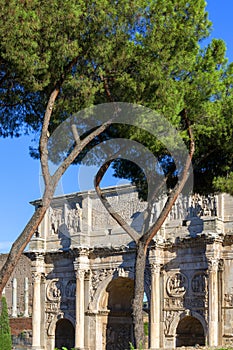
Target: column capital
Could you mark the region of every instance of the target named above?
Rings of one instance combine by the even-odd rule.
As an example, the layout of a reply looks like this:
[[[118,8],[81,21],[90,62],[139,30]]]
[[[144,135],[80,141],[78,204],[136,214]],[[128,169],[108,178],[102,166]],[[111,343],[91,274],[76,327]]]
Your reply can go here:
[[[219,263],[220,259],[218,258],[207,258],[208,268],[208,269],[210,272],[214,271],[218,271],[219,265]]]
[[[81,279],[83,280],[85,275],[85,272],[87,271],[83,270],[76,270],[75,272],[76,278]]]
[[[41,282],[41,280],[42,274],[39,272],[33,272],[32,275],[32,279],[33,283],[39,282],[37,283]]]
[[[152,274],[159,273],[160,273],[161,268],[161,264],[158,262],[154,262],[150,264],[151,272]]]
[[[75,272],[78,272],[83,270],[84,271],[88,271],[89,269],[89,261],[88,256],[89,255],[85,254],[83,255],[82,255],[76,258],[73,264],[74,264],[74,268]]]

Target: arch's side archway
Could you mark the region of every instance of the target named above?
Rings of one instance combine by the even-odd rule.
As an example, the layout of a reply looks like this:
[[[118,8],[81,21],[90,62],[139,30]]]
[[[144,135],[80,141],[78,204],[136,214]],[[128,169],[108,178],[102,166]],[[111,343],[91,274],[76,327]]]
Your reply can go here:
[[[55,338],[55,347],[59,349],[60,349],[63,347],[65,347],[70,350],[72,348],[75,346],[75,331],[73,326],[71,322],[67,319],[61,319],[56,322]]]
[[[198,344],[198,345],[203,346],[205,345],[205,334],[204,329],[200,321],[196,318],[192,316],[187,316],[183,318],[182,318],[178,324],[176,332],[176,347],[187,346],[194,346]]]
[[[106,293],[107,297],[105,300],[107,308],[109,312],[106,327],[106,333],[102,335],[105,337],[104,342],[104,349],[109,350],[126,349],[130,349],[129,343],[133,341],[132,308],[132,304],[134,289],[134,280],[126,277],[119,277],[112,280],[108,285],[106,289]]]

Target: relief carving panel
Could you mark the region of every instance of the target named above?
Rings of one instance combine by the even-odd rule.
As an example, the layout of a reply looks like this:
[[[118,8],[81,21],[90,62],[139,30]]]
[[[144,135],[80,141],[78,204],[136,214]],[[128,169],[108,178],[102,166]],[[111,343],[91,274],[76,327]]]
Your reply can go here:
[[[50,301],[59,301],[63,291],[63,286],[62,282],[58,279],[54,279],[50,281],[49,282],[47,286],[47,293],[46,291],[47,299]]]
[[[191,282],[191,288],[193,293],[205,294],[207,291],[207,279],[205,274],[201,272],[200,272],[196,274],[195,274],[192,279]]]
[[[186,276],[182,273],[178,272],[173,275],[169,277],[168,276],[167,285],[167,291],[168,295],[173,296],[183,296],[187,290],[188,286],[188,280]]]
[[[65,296],[68,298],[75,298],[76,286],[76,282],[75,280],[72,280],[68,281],[68,282],[65,288]]]

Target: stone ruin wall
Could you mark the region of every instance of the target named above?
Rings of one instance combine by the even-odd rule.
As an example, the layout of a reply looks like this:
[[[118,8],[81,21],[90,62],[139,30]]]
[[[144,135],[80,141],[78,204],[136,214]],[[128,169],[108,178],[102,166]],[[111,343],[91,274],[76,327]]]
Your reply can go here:
[[[27,347],[31,345],[32,333],[32,323],[31,319],[32,311],[32,282],[31,265],[31,261],[24,253],[17,264],[17,265],[4,290],[4,292],[7,302],[10,321],[11,332],[14,346],[19,345]],[[2,267],[7,257],[7,254],[0,254],[0,268]],[[25,282],[26,280],[27,295],[27,301],[25,306]],[[15,297],[13,297],[13,293],[15,293]],[[12,301],[15,299],[16,303]]]

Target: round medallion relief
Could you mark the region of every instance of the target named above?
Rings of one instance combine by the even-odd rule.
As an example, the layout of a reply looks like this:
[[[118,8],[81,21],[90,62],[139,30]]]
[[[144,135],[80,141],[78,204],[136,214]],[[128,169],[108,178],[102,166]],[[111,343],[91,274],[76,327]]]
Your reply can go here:
[[[66,297],[70,298],[74,298],[76,293],[76,281],[74,280],[70,280],[67,284],[65,288],[65,293]]]
[[[183,274],[178,272],[168,278],[167,283],[167,291],[169,295],[174,296],[180,296],[184,295],[188,287],[188,282],[187,277]]]
[[[48,300],[53,301],[59,299],[61,297],[63,286],[61,281],[58,280],[60,279],[54,279],[50,281],[47,287],[47,296]]]
[[[204,273],[200,272],[200,273],[195,274],[192,279],[191,284],[192,291],[195,293],[205,293],[207,289],[207,284],[206,275]]]

